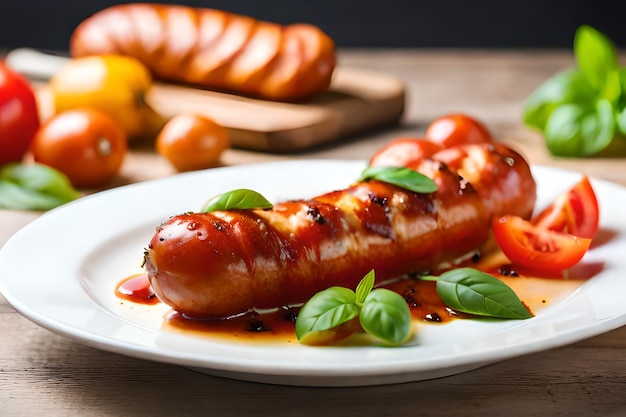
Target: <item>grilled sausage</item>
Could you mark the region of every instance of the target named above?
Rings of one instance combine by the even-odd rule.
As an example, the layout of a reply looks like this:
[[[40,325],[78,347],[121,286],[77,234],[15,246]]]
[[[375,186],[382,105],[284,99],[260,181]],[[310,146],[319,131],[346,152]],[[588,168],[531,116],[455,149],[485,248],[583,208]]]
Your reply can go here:
[[[162,301],[186,316],[202,318],[227,317],[253,309],[272,308],[304,302],[320,290],[336,285],[353,288],[369,270],[374,269],[379,282],[409,273],[427,271],[475,253],[488,238],[491,218],[507,213],[530,217],[535,201],[535,184],[528,165],[518,153],[500,145],[472,145],[457,153],[458,161],[449,154],[447,164],[432,158],[424,160],[418,170],[436,181],[439,190],[431,194],[419,194],[385,183],[373,180],[356,183],[345,189],[332,192],[307,200],[290,201],[274,205],[271,210],[236,210],[174,216],[158,228],[145,254],[145,265],[153,290]],[[474,169],[475,183],[468,181],[447,166],[455,163],[467,170]]]
[[[73,57],[106,54],[117,54],[135,57],[145,64],[156,78],[201,86],[206,88],[224,90],[275,100],[296,101],[326,90],[330,83],[336,61],[334,41],[318,28],[308,24],[295,24],[284,26],[214,9],[144,3],[133,3],[109,7],[84,20],[73,32],[70,42],[70,52]]]

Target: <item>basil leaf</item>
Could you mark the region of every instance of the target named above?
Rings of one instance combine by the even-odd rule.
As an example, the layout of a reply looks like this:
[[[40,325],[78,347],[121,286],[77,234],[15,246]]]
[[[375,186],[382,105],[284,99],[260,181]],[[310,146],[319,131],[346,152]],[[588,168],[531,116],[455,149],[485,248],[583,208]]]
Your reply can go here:
[[[567,103],[581,102],[583,103],[594,99],[596,93],[582,73],[582,72],[576,69],[568,69],[550,78],[536,89],[527,100],[524,106],[523,120],[526,125],[542,130],[545,128],[547,121],[554,110],[562,104]]]
[[[0,207],[5,209],[22,210],[49,210],[71,201],[81,196],[79,192],[75,190],[66,176],[61,172],[42,164],[29,164],[9,163],[0,168]]]
[[[583,137],[584,143],[582,155],[587,156],[595,155],[605,149],[611,143],[615,136],[617,128],[613,106],[607,99],[601,99],[596,102],[592,112],[587,115],[583,121]]]
[[[319,332],[331,329],[349,321],[359,315],[359,308],[356,304],[356,295],[352,290],[341,287],[331,287],[316,294],[301,308],[296,321],[295,329],[297,338],[301,341],[312,333]]]
[[[371,270],[360,282],[357,287],[355,292],[356,294],[356,303],[360,305],[364,302],[366,298],[371,292],[375,282],[375,275],[374,270]]]
[[[626,94],[622,94],[615,108],[615,113],[616,125],[618,130],[618,134],[622,136],[626,136]],[[619,75],[621,91],[626,92],[626,67],[620,67],[618,71]]]
[[[620,98],[622,93],[622,89],[620,77],[620,72],[616,69],[611,71],[607,74],[603,85],[599,91],[599,96],[602,98],[607,100],[612,103],[617,103]]]
[[[302,307],[296,321],[296,336],[301,343],[314,345],[331,343],[342,339],[357,331],[364,331],[388,344],[400,344],[406,342],[411,334],[411,316],[409,307],[403,297],[392,291],[385,289],[376,289],[372,291],[375,280],[375,275],[372,269],[359,283],[355,292],[343,287],[332,287],[316,294]],[[329,330],[341,327],[334,332]]]
[[[582,146],[582,137],[581,133],[582,129],[582,119],[585,114],[585,110],[582,106],[575,104],[565,104],[556,108],[549,117],[546,124],[544,133],[547,147],[553,155],[562,156],[574,156],[578,154],[579,150]]]
[[[372,291],[367,297],[362,307],[359,319],[361,325],[364,330],[371,335],[387,343],[396,345],[405,343],[411,335],[411,315],[409,307],[403,297],[397,293],[387,289],[380,288]]]
[[[574,50],[577,67],[558,74],[544,83],[530,96],[525,104],[523,117],[526,125],[541,130],[549,150],[554,156],[587,157],[602,153],[602,155],[623,154],[624,145],[611,146],[617,137],[626,134],[626,69],[619,64],[615,46],[606,35],[589,26],[583,25],[577,29],[574,39]]]
[[[417,193],[431,193],[437,190],[437,185],[433,180],[422,174],[414,170],[404,167],[379,167],[369,166],[363,170],[358,181],[364,181],[372,179],[392,184]]]
[[[436,287],[438,294],[447,306],[455,310],[471,314],[496,318],[517,319],[524,319],[532,317],[531,313],[526,309],[513,290],[500,280],[490,275],[472,268],[460,268],[444,272],[437,280]]]
[[[21,187],[14,183],[4,180],[0,180],[0,208],[14,210],[38,210],[45,211],[59,206],[65,203],[65,201],[56,197],[38,192],[30,189]]]
[[[565,104],[555,109],[548,120],[544,131],[547,147],[554,156],[590,156],[596,154],[606,148],[611,142],[615,134],[615,119],[612,105],[606,99],[601,99],[596,102],[594,107],[589,108],[576,104]]]
[[[622,111],[618,111],[615,116],[616,123],[616,127],[621,135],[624,136],[626,135],[626,107],[620,110]],[[622,139],[623,141],[623,138],[619,138]]]
[[[242,209],[270,209],[274,205],[259,193],[255,191],[247,189],[236,189],[231,191],[218,195],[208,200],[202,208],[201,211],[206,213],[219,210]]]
[[[614,46],[610,40],[603,34],[590,26],[582,25],[576,30],[574,41],[574,51],[578,66],[591,85],[596,89],[601,90],[605,84],[607,79],[611,79],[609,74],[617,69],[618,63],[616,51]]]

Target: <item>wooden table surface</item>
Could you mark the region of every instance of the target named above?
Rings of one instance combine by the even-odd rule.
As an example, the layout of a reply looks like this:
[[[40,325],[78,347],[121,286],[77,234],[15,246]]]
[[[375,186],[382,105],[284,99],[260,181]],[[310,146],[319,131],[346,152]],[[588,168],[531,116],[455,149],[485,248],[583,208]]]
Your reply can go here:
[[[448,416],[506,415],[545,416],[626,416],[626,327],[568,346],[512,359],[462,374],[428,381],[375,387],[349,388],[315,388],[280,386],[243,382],[204,375],[182,367],[146,361],[97,350],[66,339],[37,326],[20,315],[0,296],[0,416],[201,416],[284,415],[317,416],[327,414],[349,416],[443,415]],[[406,113],[401,125],[360,135],[338,143],[298,154],[276,155],[230,150],[223,156],[225,165],[302,158],[364,159],[393,137],[422,134],[428,122],[446,112],[465,112],[482,119],[500,140],[514,144],[535,164],[573,169],[626,186],[626,166],[623,159],[555,159],[548,154],[540,137],[521,125],[522,103],[533,89],[555,72],[574,63],[570,51],[475,51],[345,50],[340,53],[340,64],[376,69],[396,74],[405,80],[408,93]],[[135,149],[129,156],[114,186],[173,174],[169,165],[148,150]],[[0,211],[0,247],[18,229],[37,217],[37,213]]]

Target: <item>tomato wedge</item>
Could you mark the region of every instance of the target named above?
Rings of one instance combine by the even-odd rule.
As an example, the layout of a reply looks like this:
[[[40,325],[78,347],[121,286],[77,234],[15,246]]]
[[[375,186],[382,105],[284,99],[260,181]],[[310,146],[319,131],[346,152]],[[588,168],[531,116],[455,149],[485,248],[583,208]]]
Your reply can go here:
[[[492,226],[495,239],[503,252],[513,264],[537,271],[554,272],[560,272],[573,266],[581,260],[587,251],[591,243],[591,239],[541,228],[517,216],[507,215],[494,220]]]
[[[397,138],[388,143],[373,155],[369,162],[370,166],[406,166],[415,164],[443,149],[441,145],[419,138]]]
[[[588,177],[584,176],[579,182],[566,192],[557,197],[551,205],[542,211],[532,219],[532,223],[538,227],[554,231],[572,234],[585,238],[593,238],[598,230],[599,222],[599,210],[597,198]]]

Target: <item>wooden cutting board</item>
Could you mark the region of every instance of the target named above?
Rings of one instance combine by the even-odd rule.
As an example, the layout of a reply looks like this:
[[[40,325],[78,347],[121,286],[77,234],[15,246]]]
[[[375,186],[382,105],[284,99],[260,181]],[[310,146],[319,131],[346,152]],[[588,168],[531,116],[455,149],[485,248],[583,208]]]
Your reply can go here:
[[[171,84],[155,83],[146,99],[157,111],[167,118],[183,112],[197,112],[210,117],[230,130],[232,146],[246,149],[269,152],[292,152],[304,150],[398,122],[402,116],[405,108],[405,87],[401,79],[389,74],[355,68],[337,66],[329,90],[306,102],[295,104],[269,101]],[[66,58],[54,57],[55,63],[49,62],[51,56],[34,51],[16,50],[9,53],[7,59],[10,65],[27,75],[39,78],[46,74],[50,75]],[[38,89],[43,114],[51,112],[45,84]]]
[[[186,111],[203,113],[230,129],[233,146],[260,151],[283,152],[298,151],[341,139],[361,132],[398,122],[405,109],[405,89],[400,79],[390,75],[353,68],[337,67],[328,91],[304,103],[296,104],[273,102],[166,84],[156,84],[146,99],[158,111],[167,117]]]

